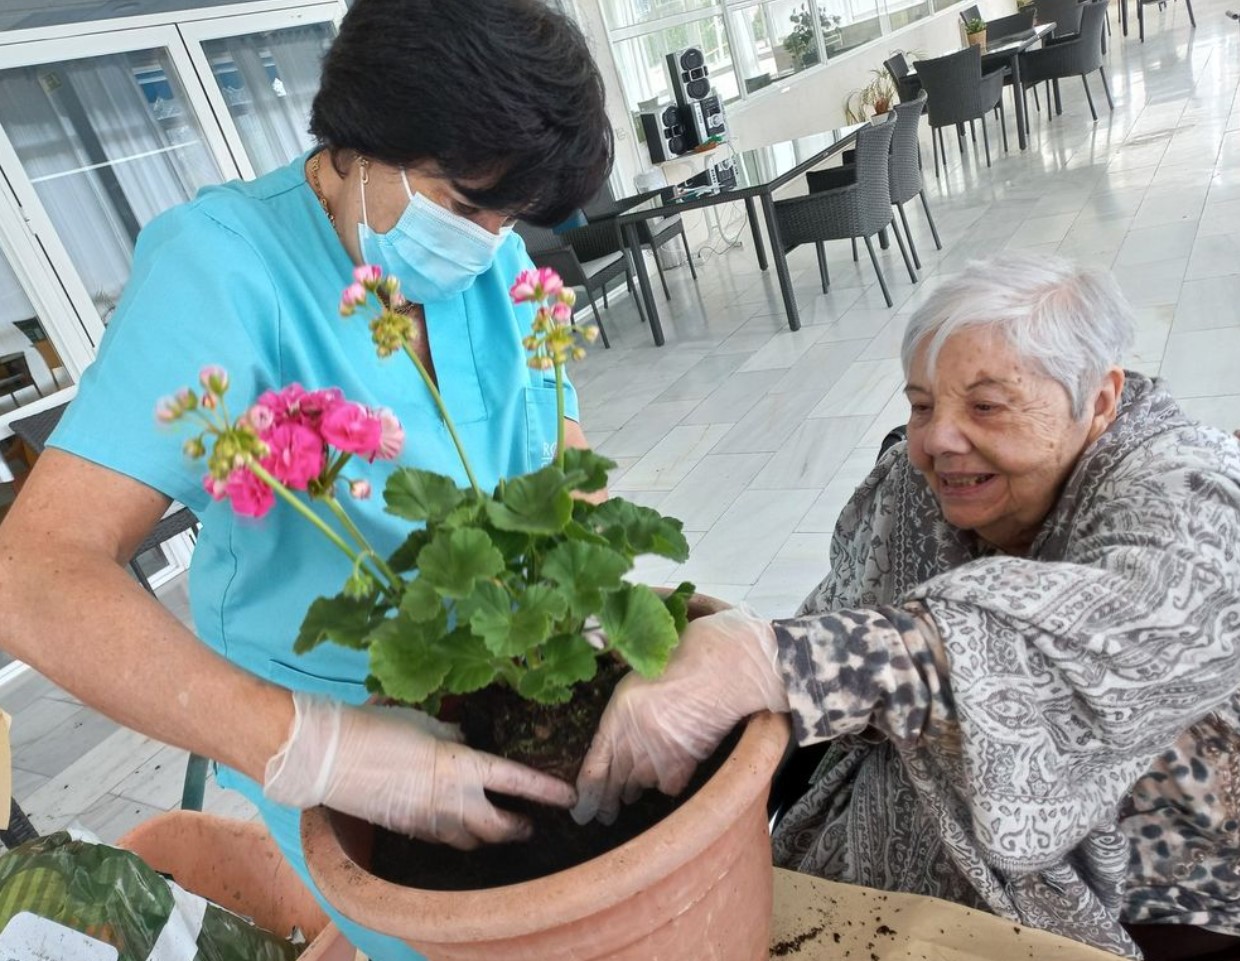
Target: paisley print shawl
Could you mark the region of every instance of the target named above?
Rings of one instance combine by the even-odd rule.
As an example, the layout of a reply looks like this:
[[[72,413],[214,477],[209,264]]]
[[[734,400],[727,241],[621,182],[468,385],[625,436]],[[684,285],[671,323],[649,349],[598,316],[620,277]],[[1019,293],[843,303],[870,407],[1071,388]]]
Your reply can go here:
[[[837,738],[812,787],[781,822],[774,839],[777,863],[839,880],[948,898],[1139,959],[1120,921],[1186,922],[1240,933],[1240,713],[1240,446],[1230,436],[1192,423],[1157,383],[1129,372],[1118,418],[1082,455],[1026,557],[1004,556],[945,522],[929,489],[899,444],[885,455],[842,512],[833,540],[830,572],[793,618],[775,623],[797,733],[802,743]]]

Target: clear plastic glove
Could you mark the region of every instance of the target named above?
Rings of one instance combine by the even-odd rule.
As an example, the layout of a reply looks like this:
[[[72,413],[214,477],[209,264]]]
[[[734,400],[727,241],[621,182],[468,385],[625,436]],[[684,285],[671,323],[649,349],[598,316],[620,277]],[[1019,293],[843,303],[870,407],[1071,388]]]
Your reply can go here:
[[[621,801],[631,803],[647,787],[656,786],[669,796],[683,792],[698,763],[710,755],[739,720],[760,710],[788,711],[786,687],[777,666],[777,647],[772,625],[743,606],[692,621],[682,637],[663,676],[649,681],[631,673],[615,689],[577,780],[579,800],[571,814],[581,825],[595,817],[609,825],[618,815]]]
[[[294,692],[295,715],[288,740],[267,763],[263,791],[268,800],[302,809],[321,804],[411,836],[469,850],[482,844],[528,838],[531,827],[526,819],[495,807],[485,795],[485,789],[565,809],[575,802],[575,791],[567,783],[524,766],[463,746],[458,729],[409,708],[369,706],[353,707],[325,697]]]

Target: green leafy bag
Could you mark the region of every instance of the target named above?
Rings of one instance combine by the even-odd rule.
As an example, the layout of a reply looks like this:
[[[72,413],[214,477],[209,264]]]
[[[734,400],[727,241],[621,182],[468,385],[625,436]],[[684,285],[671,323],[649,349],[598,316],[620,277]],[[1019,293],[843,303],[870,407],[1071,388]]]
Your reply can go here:
[[[97,955],[129,961],[290,961],[300,954],[299,946],[256,927],[253,923],[178,887],[131,852],[76,838],[62,831],[33,840],[0,857],[0,958],[17,958],[5,936],[15,916],[19,926],[31,920],[25,914],[56,923],[116,949]],[[25,958],[51,957],[32,950]]]

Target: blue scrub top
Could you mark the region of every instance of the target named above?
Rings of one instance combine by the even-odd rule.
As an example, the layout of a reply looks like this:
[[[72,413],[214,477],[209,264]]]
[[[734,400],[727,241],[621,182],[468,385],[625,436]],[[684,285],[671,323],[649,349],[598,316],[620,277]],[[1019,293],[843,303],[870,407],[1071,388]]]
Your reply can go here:
[[[340,592],[351,562],[282,502],[260,521],[235,516],[227,501],[214,502],[201,486],[206,462],[187,459],[180,449],[190,429],[158,427],[153,414],[157,400],[197,381],[203,365],[222,364],[232,377],[226,400],[234,417],[267,389],[297,382],[310,389],[337,385],[353,401],[394,410],[407,432],[400,464],[442,472],[466,483],[454,446],[410,360],[403,355],[377,359],[365,317],[340,318],[337,303],[354,267],[304,177],[304,158],[252,182],[233,182],[205,189],[192,201],[162,214],[143,230],[136,246],[132,275],[98,353],[50,444],[139,480],[191,508],[203,523],[189,573],[191,610],[198,635],[229,660],[286,688],[324,693],[355,704],[366,699],[367,654],[326,643],[306,656],[293,655],[292,643],[311,600]],[[556,409],[553,373],[531,370],[520,340],[530,329],[534,309],[511,304],[507,291],[518,272],[533,265],[515,232],[503,243],[492,268],[457,298],[424,305],[430,348],[441,392],[483,487],[545,465],[555,450]],[[381,492],[394,464],[353,460],[346,474],[371,480],[375,495],[346,505],[377,551],[387,554],[405,538],[411,526],[384,513]],[[569,386],[566,399],[568,417],[577,419],[576,395]]]

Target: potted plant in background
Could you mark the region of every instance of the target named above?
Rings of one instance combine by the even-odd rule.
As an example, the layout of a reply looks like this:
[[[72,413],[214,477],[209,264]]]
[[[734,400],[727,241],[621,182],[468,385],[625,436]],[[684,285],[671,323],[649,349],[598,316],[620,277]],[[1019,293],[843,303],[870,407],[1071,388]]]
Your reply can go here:
[[[986,42],[986,23],[981,17],[974,17],[965,22],[966,39],[969,45],[977,45],[984,46]]]
[[[844,109],[846,119],[849,124],[861,123],[874,116],[879,116],[888,112],[896,100],[897,92],[894,82],[884,66],[870,71],[872,78],[864,87],[852,91],[845,100]]]
[[[234,418],[225,404],[229,376],[218,367],[203,368],[199,390],[184,389],[157,409],[161,422],[194,420],[199,430],[184,446],[190,456],[207,459],[206,489],[244,515],[263,516],[280,499],[314,525],[352,561],[352,571],[340,594],[311,602],[294,647],[301,653],[327,641],[369,651],[372,692],[462,723],[468,743],[573,779],[613,685],[629,667],[649,676],[661,672],[688,617],[721,609],[723,603],[693,596],[690,583],[663,594],[625,579],[636,556],[649,552],[682,562],[688,554],[680,522],[616,497],[597,505],[573,495],[604,489],[611,460],[564,444],[564,365],[584,353],[571,322],[574,297],[552,270],[527,271],[517,278],[511,297],[537,306],[527,346],[532,367],[555,371],[559,428],[555,459],[541,469],[482,490],[434,383],[410,344],[413,330],[396,283],[373,267],[359,267],[340,304],[344,316],[374,306],[369,328],[380,357],[405,352],[436,404],[470,483],[461,489],[447,476],[407,467],[394,470],[382,491],[387,511],[411,523],[407,539],[387,558],[375,551],[348,515],[347,496],[368,497],[370,486],[347,475],[353,457],[396,459],[404,433],[391,416],[349,401],[334,387],[309,391],[296,384],[268,392]],[[320,890],[344,913],[362,924],[406,939],[434,961],[547,957],[630,959],[697,956],[710,944],[717,959],[755,961],[766,956],[772,877],[765,807],[767,790],[789,734],[784,718],[753,718],[730,754],[716,754],[717,773],[682,806],[653,793],[613,826],[576,826],[564,812],[533,811],[536,835],[530,843],[464,854],[399,838],[320,807],[302,816],[307,862]],[[403,883],[369,873],[372,862]]]

